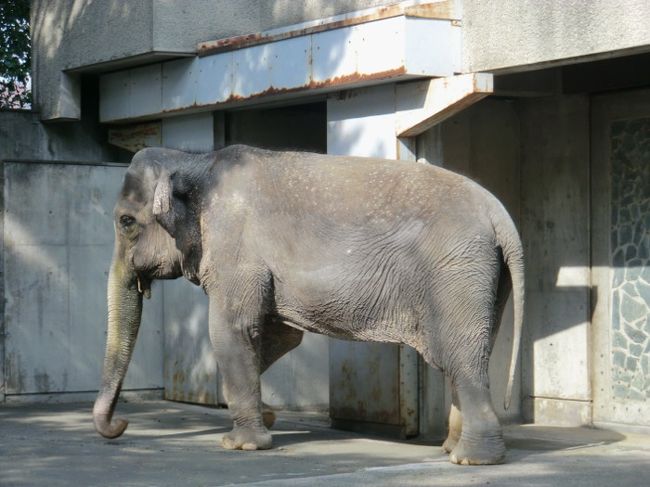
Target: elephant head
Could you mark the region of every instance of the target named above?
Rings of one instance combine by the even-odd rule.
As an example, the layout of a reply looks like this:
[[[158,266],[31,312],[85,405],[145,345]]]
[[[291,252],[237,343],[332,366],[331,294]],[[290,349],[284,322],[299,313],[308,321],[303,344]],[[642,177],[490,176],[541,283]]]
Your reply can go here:
[[[127,171],[114,213],[115,245],[108,280],[108,329],[101,387],[93,409],[94,426],[103,437],[114,438],[122,434],[128,423],[122,419],[112,419],[115,407],[135,344],[141,319],[143,297],[150,297],[150,287],[153,279],[173,279],[185,275],[191,282],[198,283],[198,268],[201,258],[201,242],[199,230],[198,209],[193,203],[194,196],[199,193],[213,160],[209,154],[193,155],[166,149],[145,149],[135,155]]]

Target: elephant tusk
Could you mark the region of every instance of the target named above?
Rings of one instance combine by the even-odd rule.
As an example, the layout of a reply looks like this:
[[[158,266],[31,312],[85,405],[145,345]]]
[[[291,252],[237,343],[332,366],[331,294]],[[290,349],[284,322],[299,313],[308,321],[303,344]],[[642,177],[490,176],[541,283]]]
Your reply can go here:
[[[151,297],[151,292],[150,288],[144,288],[141,281],[139,277],[137,277],[137,280],[138,292],[143,295],[146,299],[150,299]]]

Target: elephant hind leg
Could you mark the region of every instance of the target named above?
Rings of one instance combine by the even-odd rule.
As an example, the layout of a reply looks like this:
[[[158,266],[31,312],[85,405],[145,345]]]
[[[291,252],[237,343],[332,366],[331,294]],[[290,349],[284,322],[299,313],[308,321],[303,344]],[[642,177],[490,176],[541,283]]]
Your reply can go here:
[[[459,464],[495,464],[503,462],[505,455],[505,447],[501,427],[491,402],[489,387],[488,366],[492,343],[492,332],[495,317],[494,308],[496,293],[490,293],[488,286],[481,283],[465,283],[465,292],[456,294],[457,300],[441,321],[441,342],[444,346],[441,352],[441,360],[443,369],[450,378],[455,395],[453,407],[450,416],[450,432],[444,448],[450,452],[450,461]],[[493,283],[496,292],[497,282],[496,275]]]
[[[261,334],[261,354],[260,373],[265,372],[270,366],[287,353],[297,347],[301,343],[303,336],[303,332],[297,329],[283,324],[276,317],[268,317],[265,322]],[[276,418],[275,413],[269,405],[262,403],[262,417],[265,427],[270,428],[274,425]]]
[[[462,424],[460,437],[457,443],[450,453],[450,459],[452,463],[467,465],[482,465],[503,463],[505,456],[505,446],[501,427],[492,406],[488,386],[474,384],[470,381],[460,380],[456,385],[459,402],[462,413]]]
[[[466,347],[453,358],[446,369],[451,379],[453,389],[455,393],[456,411],[452,410],[450,417],[450,447],[457,436],[457,442],[450,451],[450,461],[457,464],[472,465],[482,465],[503,463],[505,456],[505,445],[500,424],[492,405],[489,387],[488,368],[489,353],[491,348],[489,331],[485,325],[477,328],[484,331],[473,337],[465,337],[464,343],[471,343],[473,347]]]
[[[448,424],[448,435],[442,446],[443,451],[449,454],[456,446],[461,437],[462,429],[462,418],[457,395],[455,388],[452,385],[452,401]]]

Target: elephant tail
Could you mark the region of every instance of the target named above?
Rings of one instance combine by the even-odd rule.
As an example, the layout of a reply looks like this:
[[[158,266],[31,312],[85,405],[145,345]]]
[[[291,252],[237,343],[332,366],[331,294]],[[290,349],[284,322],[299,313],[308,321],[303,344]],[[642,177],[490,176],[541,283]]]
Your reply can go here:
[[[504,402],[504,408],[508,409],[511,403],[513,386],[519,354],[524,314],[525,290],[523,247],[517,230],[512,220],[503,208],[503,217],[493,222],[496,234],[497,243],[501,247],[504,262],[507,266],[511,278],[514,309],[514,322],[512,344],[512,352],[507,385]]]

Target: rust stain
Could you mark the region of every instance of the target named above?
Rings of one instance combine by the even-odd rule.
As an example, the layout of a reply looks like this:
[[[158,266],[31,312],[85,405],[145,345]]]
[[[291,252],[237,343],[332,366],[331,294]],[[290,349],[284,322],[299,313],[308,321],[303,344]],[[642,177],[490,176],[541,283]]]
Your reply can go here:
[[[279,88],[272,86],[262,91],[247,96],[243,96],[236,94],[232,94],[226,99],[217,103],[204,105],[200,105],[195,102],[189,106],[164,110],[161,113],[168,114],[182,112],[193,109],[208,109],[223,105],[252,100],[265,97],[296,93],[302,91],[329,88],[334,88],[360,82],[377,81],[397,77],[406,74],[406,69],[403,65],[398,68],[367,74],[357,72],[321,81],[311,81],[307,84],[296,87],[288,88]]]
[[[113,127],[108,130],[108,140],[110,144],[123,148],[132,152],[136,152],[145,147],[152,145],[160,145],[161,133],[161,125],[159,121],[152,123],[140,124],[121,127]]]
[[[366,15],[327,22],[276,34],[255,33],[199,43],[197,53],[199,57],[239,49],[246,47],[274,42],[362,24],[370,22],[392,18],[404,15],[414,17],[450,20],[459,20],[452,18],[453,12],[453,6],[451,1],[444,1],[406,7],[399,5],[392,5],[379,8],[375,11]]]
[[[182,370],[176,370],[172,375],[172,383],[170,388],[165,391],[165,398],[174,401],[198,404],[211,405],[217,405],[218,401],[215,393],[210,390],[210,382],[213,377],[211,374],[206,373],[197,378],[193,375],[191,380],[187,381],[186,373]]]
[[[460,20],[454,17],[453,1],[444,1],[442,2],[437,2],[410,6],[404,8],[404,14],[408,16],[427,18],[451,20]]]

